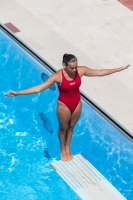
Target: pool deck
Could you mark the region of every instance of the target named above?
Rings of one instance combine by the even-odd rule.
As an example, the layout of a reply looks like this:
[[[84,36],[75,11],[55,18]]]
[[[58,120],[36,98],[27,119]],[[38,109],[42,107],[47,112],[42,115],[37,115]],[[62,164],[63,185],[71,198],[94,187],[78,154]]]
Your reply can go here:
[[[7,1],[0,0],[0,21],[2,24],[11,23],[19,29],[15,34],[52,65],[57,70],[61,68],[62,56],[65,53],[71,53],[76,55],[80,65],[85,65],[91,68],[96,69],[113,68],[128,64],[132,64],[127,70],[104,77],[83,77],[81,90],[99,105],[126,128],[133,133],[133,10],[133,4],[129,4],[132,1],[128,1],[128,7],[124,5],[126,1],[108,0],[81,0],[83,1],[75,0],[71,1],[57,0],[50,1],[46,0],[16,0],[12,1],[6,0]]]

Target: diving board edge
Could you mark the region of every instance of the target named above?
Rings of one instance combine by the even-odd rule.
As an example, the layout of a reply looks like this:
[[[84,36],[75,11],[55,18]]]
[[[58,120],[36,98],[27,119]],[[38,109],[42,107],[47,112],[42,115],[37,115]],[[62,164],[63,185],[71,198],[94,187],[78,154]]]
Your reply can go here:
[[[109,182],[93,165],[80,154],[74,155],[74,159],[68,162],[59,161],[55,161],[49,164],[53,167],[53,168],[60,176],[73,190],[82,200],[126,200],[126,198]]]

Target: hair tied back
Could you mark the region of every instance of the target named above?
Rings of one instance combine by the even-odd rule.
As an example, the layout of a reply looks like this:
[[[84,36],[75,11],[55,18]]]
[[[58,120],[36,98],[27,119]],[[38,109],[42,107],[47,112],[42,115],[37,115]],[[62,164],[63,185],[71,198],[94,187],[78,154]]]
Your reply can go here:
[[[77,60],[77,59],[74,55],[65,53],[63,56],[62,66],[63,65],[65,65],[63,64],[67,65],[69,61],[70,62],[73,62]]]

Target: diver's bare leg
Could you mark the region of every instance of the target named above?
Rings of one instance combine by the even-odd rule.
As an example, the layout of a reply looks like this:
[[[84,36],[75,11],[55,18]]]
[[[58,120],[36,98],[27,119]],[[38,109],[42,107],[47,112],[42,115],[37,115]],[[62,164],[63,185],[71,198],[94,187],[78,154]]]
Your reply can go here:
[[[82,108],[82,105],[81,100],[78,105],[74,111],[71,116],[71,118],[68,125],[70,126],[68,127],[66,136],[65,140],[66,138],[65,143],[65,147],[68,159],[68,160],[72,160],[73,158],[73,156],[70,150],[70,145],[73,131],[74,127],[80,116]]]
[[[59,126],[58,135],[60,143],[61,159],[63,161],[68,161],[68,159],[65,146],[66,132],[68,128],[68,124],[70,120],[71,116],[71,112],[70,111],[64,104],[59,101],[58,102],[57,111],[57,115],[59,123]]]

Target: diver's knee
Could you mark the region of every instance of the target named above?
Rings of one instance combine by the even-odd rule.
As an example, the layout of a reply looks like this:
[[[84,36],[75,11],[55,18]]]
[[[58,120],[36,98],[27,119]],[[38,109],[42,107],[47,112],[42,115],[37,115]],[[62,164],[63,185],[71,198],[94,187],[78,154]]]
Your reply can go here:
[[[62,132],[66,132],[68,127],[65,127],[61,126],[60,128],[59,126],[59,131]]]
[[[70,126],[67,128],[71,131],[73,131],[74,127],[75,126]]]

